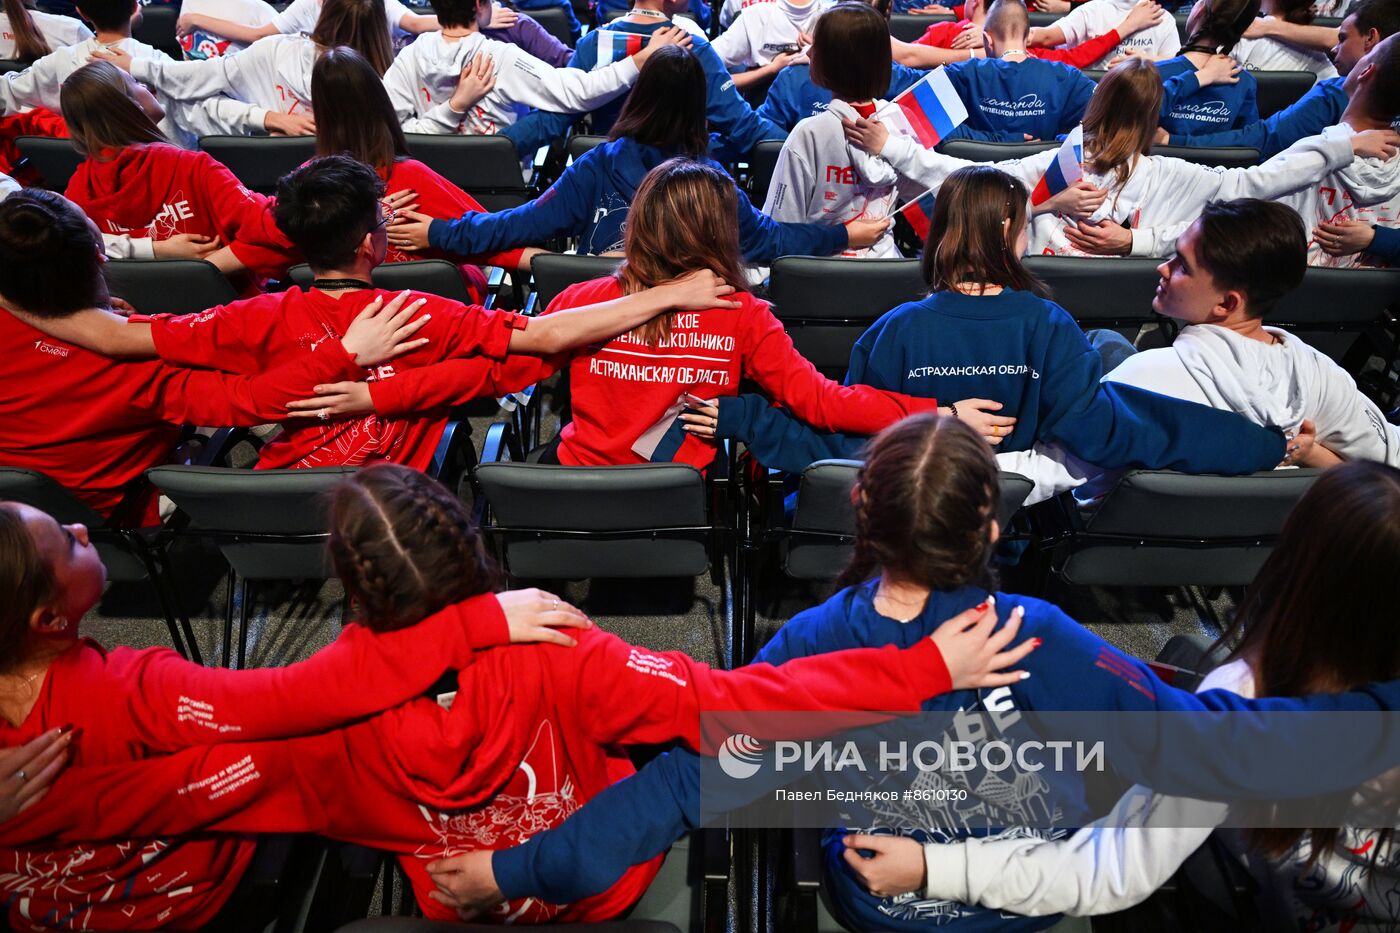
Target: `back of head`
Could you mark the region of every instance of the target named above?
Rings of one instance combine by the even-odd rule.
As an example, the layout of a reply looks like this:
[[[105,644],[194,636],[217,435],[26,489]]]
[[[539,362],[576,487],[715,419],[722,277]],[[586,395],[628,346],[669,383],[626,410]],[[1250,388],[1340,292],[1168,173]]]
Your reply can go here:
[[[394,56],[383,0],[324,0],[316,26],[310,37],[322,50],[344,45],[353,48],[363,56],[381,78],[392,64]]]
[[[1274,0],[1272,15],[1279,20],[1300,25],[1307,25],[1312,23],[1316,16],[1316,12],[1311,0]]]
[[[1259,15],[1260,0],[1198,0],[1191,13],[1187,24],[1188,36],[1184,47],[1215,52],[1228,53],[1234,48],[1251,22]]]
[[[973,165],[956,170],[945,180],[938,193],[922,260],[922,276],[933,292],[950,290],[960,283],[980,283],[1025,291],[1044,297],[1049,295],[1047,287],[1025,268],[1015,248],[1016,238],[1027,220],[1028,194],[1020,181],[991,165]]]
[[[406,627],[451,604],[500,588],[500,577],[494,561],[487,555],[479,532],[461,501],[435,480],[416,470],[396,464],[378,463],[361,470],[337,486],[332,495],[330,549],[333,564],[357,610],[358,620],[374,631],[387,631]]]
[[[137,10],[137,0],[84,0],[78,7],[78,12],[91,23],[95,30],[100,31],[122,32],[129,29],[130,22]]]
[[[1115,174],[1114,186],[1125,184],[1138,155],[1149,155],[1163,99],[1163,88],[1160,74],[1152,62],[1139,58],[1131,58],[1110,69],[1098,84],[1085,111],[1083,121],[1086,161],[1091,170],[1104,175]]]
[[[811,79],[813,83],[830,91],[838,99],[846,101],[867,101],[883,96],[889,89],[892,71],[889,28],[885,19],[869,4],[849,0],[831,7],[822,14],[813,30],[813,43],[809,51]]]
[[[1293,209],[1282,203],[1253,199],[1211,202],[1204,208],[1198,221],[1197,260],[1221,289],[1238,291],[1245,295],[1251,316],[1261,318],[1268,314],[1283,296],[1301,284],[1307,268],[1307,233],[1301,218]]]
[[[1400,115],[1400,36],[1391,35],[1385,38],[1367,53],[1363,60],[1370,73],[1362,73],[1363,65],[1359,64],[1347,81],[1356,80],[1361,86],[1353,91],[1353,98],[1364,95],[1365,110],[1370,117],[1381,122],[1390,123]]]
[[[52,51],[47,41],[35,24],[28,10],[21,0],[3,0],[3,7],[15,45],[14,59],[28,64]]]
[[[365,237],[379,225],[381,199],[385,190],[384,183],[372,168],[348,156],[330,155],[314,159],[279,179],[275,207],[276,224],[303,255],[314,270],[343,269],[353,262],[356,250]]]
[[[89,220],[78,207],[56,193],[39,189],[25,189],[0,202],[0,303],[38,315],[62,317],[87,308],[108,306],[108,293],[100,269],[101,239]]]
[[[114,65],[105,61],[93,61],[74,71],[62,84],[60,94],[61,109],[75,145],[80,152],[95,157],[105,149],[120,149],[130,145],[167,141],[159,128],[128,92],[128,76]]]
[[[431,6],[439,21],[441,28],[468,27],[474,25],[478,18],[478,6],[476,0],[431,0]]]
[[[1360,34],[1365,35],[1373,30],[1378,33],[1379,38],[1383,39],[1400,32],[1400,0],[1363,0],[1352,9],[1351,15],[1354,19],[1354,27]]]
[[[54,578],[20,512],[12,503],[0,502],[0,591],[6,595],[0,602],[0,672],[10,671],[22,660],[32,614],[54,595]]]
[[[398,118],[380,77],[364,57],[352,48],[341,46],[326,50],[313,65],[311,89],[316,127],[317,155],[344,154],[382,171],[387,171],[395,161],[408,155],[407,145]]]
[[[984,32],[1003,41],[1023,42],[1029,33],[1030,23],[1027,9],[1021,0],[997,0],[990,7],[983,27]]]
[[[929,413],[913,415],[879,433],[869,444],[859,475],[856,508],[856,540],[854,557],[837,582],[838,588],[861,583],[878,573],[932,589],[949,589],[966,585],[994,586],[989,564],[994,542],[990,531],[999,494],[997,466],[989,445],[971,428],[955,418]]]
[[[707,102],[706,80],[702,65],[689,50],[676,46],[666,46],[654,51],[643,66],[635,84],[609,134],[610,139],[630,138],[641,144],[652,146],[669,154],[698,158],[708,151],[709,139],[706,120]]]
[[[628,214],[624,238],[626,259],[616,274],[625,293],[632,294],[693,271],[709,269],[739,291],[748,291],[738,238],[737,193],[732,179],[715,166],[676,157],[650,171],[636,192]],[[669,334],[673,315],[665,315],[649,322],[636,331],[650,344]]]

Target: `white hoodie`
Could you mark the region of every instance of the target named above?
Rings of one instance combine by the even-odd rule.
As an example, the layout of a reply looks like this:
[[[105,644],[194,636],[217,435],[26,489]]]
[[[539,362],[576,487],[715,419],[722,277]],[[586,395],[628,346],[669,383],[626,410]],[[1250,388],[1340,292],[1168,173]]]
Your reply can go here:
[[[322,6],[322,0],[295,0],[270,20],[279,33],[287,34],[312,33],[319,19]],[[387,21],[392,34],[402,33],[401,21],[410,11],[398,0],[385,0],[384,5]]]
[[[41,35],[51,50],[79,43],[92,38],[94,33],[81,21],[73,17],[47,13],[31,9],[29,13],[37,32]],[[6,15],[0,12],[0,59],[16,59],[17,49],[13,30]]]
[[[811,0],[801,6],[789,0],[773,0],[744,7],[742,14],[711,45],[729,70],[769,65],[786,47],[798,45],[798,32],[811,33],[826,4],[821,0]]]
[[[1400,157],[1384,161],[1372,158],[1358,159],[1331,172],[1317,183],[1306,186],[1280,200],[1292,207],[1301,215],[1309,234],[1309,265],[1346,268],[1361,264],[1363,253],[1334,257],[1323,252],[1310,235],[1319,222],[1347,219],[1390,227],[1400,226]],[[1354,136],[1355,131],[1344,122],[1336,128]]]
[[[1318,80],[1338,77],[1338,73],[1328,56],[1324,53],[1301,48],[1270,38],[1253,39],[1241,38],[1230,54],[1235,60],[1251,71],[1305,71],[1314,73]]]
[[[1344,127],[1328,127],[1318,136],[1304,138],[1259,166],[1231,169],[1203,166],[1170,157],[1140,156],[1127,182],[1113,192],[1091,219],[1109,218],[1132,229],[1132,256],[1164,256],[1172,254],[1176,239],[1210,201],[1249,197],[1273,200],[1313,185],[1327,174],[1352,164],[1351,129]],[[954,170],[977,163],[954,158],[922,147],[910,139],[891,133],[880,155],[905,177],[927,188],[938,186]],[[1030,233],[1030,254],[1084,255],[1070,245],[1063,232],[1068,221],[1056,214],[1046,213],[1034,217]],[[1054,149],[1027,158],[993,163],[999,168],[1020,179],[1031,192],[1057,154]],[[1096,185],[1112,187],[1112,179],[1087,170],[1084,178]]]
[[[1136,0],[1090,0],[1053,23],[1064,33],[1066,46],[1072,47],[1115,30],[1135,4]],[[1143,53],[1158,61],[1176,56],[1181,48],[1180,39],[1173,16],[1165,16],[1160,23],[1123,38],[1112,51],[1089,67],[1102,70],[1114,57],[1131,52]]]
[[[856,112],[845,102],[833,100],[826,111],[801,120],[788,136],[779,155],[763,210],[779,222],[842,224],[858,218],[881,218],[891,216],[898,194],[898,173],[882,158],[870,155],[846,142],[841,119],[856,119]],[[871,248],[843,251],[842,256],[866,258],[898,258],[900,254],[889,231]],[[877,108],[885,102],[875,101]]]
[[[1400,467],[1400,428],[1389,424],[1378,407],[1357,389],[1355,382],[1337,363],[1286,331],[1264,328],[1278,342],[1271,344],[1245,337],[1227,328],[1211,325],[1192,325],[1184,328],[1170,347],[1134,353],[1103,379],[1238,413],[1258,425],[1294,432],[1306,419],[1315,422],[1318,442],[1347,460],[1373,460]],[[999,468],[1027,476],[1035,482],[1034,502],[1090,482],[1089,496],[1106,492],[1116,478],[1078,460],[1052,444],[1036,445],[1029,451],[997,454]]]
[[[420,34],[415,41],[399,53],[383,80],[405,131],[419,133],[489,135],[511,125],[531,108],[562,113],[587,113],[620,95],[635,81],[639,70],[630,56],[590,72],[569,68],[556,68],[532,56],[517,46],[474,33],[458,40],[445,39],[439,31]],[[467,113],[457,113],[448,104],[463,69],[479,54],[487,54],[495,65],[496,88]]]
[[[1108,816],[1057,842],[1026,838],[970,839],[954,843],[934,843],[924,846],[928,898],[959,901],[1031,916],[1065,913],[1079,917],[1114,912],[1139,904],[1159,888],[1229,815],[1225,804],[1157,794],[1138,784],[1127,792]],[[1400,849],[1384,853],[1372,872],[1370,848],[1378,843],[1376,831],[1347,828],[1340,834],[1335,848],[1309,870],[1305,865],[1310,846],[1305,838],[1286,856],[1271,863],[1257,856],[1247,856],[1237,836],[1225,835],[1272,896],[1264,901],[1267,929],[1350,930],[1354,933],[1395,929],[1400,917]],[[1246,697],[1255,696],[1254,676],[1245,662],[1236,660],[1209,673],[1199,689],[1227,689]],[[1393,772],[1367,785],[1367,791],[1382,800],[1393,794],[1399,775]]]

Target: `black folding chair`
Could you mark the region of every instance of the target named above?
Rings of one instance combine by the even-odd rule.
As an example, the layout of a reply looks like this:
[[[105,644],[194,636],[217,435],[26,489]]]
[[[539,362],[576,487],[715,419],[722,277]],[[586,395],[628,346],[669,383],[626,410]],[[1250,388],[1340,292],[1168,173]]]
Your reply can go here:
[[[411,155],[474,197],[489,211],[499,211],[522,205],[532,199],[534,192],[526,182],[514,144],[504,136],[407,134],[406,138]]]
[[[1227,168],[1244,168],[1259,164],[1262,154],[1256,149],[1245,147],[1202,147],[1165,145],[1152,147],[1152,155],[1173,157],[1201,165]]]
[[[1266,323],[1298,333],[1308,343],[1355,372],[1371,354],[1364,344],[1354,358],[1348,358],[1360,337],[1384,319],[1387,310],[1400,300],[1400,271],[1392,269],[1341,269],[1309,267],[1299,287],[1283,297],[1276,308],[1267,315]],[[1393,362],[1397,351],[1392,337],[1392,346],[1377,348]]]
[[[1252,73],[1257,85],[1257,105],[1261,119],[1265,119],[1295,103],[1311,89],[1317,79],[1315,73],[1304,71],[1256,71]]]
[[[922,14],[907,14],[895,13],[890,16],[889,25],[890,32],[893,37],[905,42],[914,42],[924,34],[929,26],[936,23],[952,21],[954,17],[951,13],[945,14],[930,15]]]
[[[127,301],[142,314],[180,314],[195,313],[237,301],[239,296],[225,275],[214,265],[204,260],[112,260],[103,264],[102,269],[110,293]]]
[[[572,161],[576,161],[589,151],[609,140],[606,136],[582,134],[576,134],[571,136],[566,147],[568,158]]]
[[[576,41],[568,13],[561,7],[539,7],[521,11],[522,17],[526,15],[538,22],[544,29],[566,46],[573,47]]]
[[[139,5],[140,16],[132,25],[132,38],[158,49],[177,61],[183,57],[183,51],[178,42],[176,34],[176,24],[181,8],[177,5]]]
[[[1111,328],[1133,341],[1144,324],[1165,322],[1150,309],[1160,275],[1156,272],[1160,260],[1148,258],[1121,258],[1030,256],[1025,259],[1026,268],[1045,281],[1052,291],[1052,299],[1063,307],[1085,328]]]
[[[993,162],[1026,158],[1051,149],[1057,149],[1061,143],[1053,141],[1039,141],[1016,143],[1001,143],[962,139],[947,139],[938,145],[937,150],[942,153],[951,157],[980,162]]]
[[[615,271],[621,260],[616,257],[546,253],[535,255],[531,262],[534,286],[527,304],[526,314],[542,313],[561,292],[573,285],[603,277]]]
[[[45,188],[62,193],[66,190],[72,177],[85,158],[73,145],[70,139],[38,136],[22,136],[15,139],[16,145],[31,167],[37,171]]]
[[[198,142],[199,148],[227,167],[242,184],[251,190],[266,194],[273,194],[281,177],[294,170],[315,156],[316,139],[312,136],[281,137],[261,136],[257,137],[216,135],[201,137]]]
[[[783,140],[765,140],[757,143],[747,159],[749,167],[747,181],[747,193],[751,202],[760,209],[764,206],[778,157],[784,144]]]
[[[429,259],[397,263],[384,263],[375,268],[372,274],[372,283],[378,288],[394,291],[410,290],[436,295],[468,305],[475,303],[467,289],[457,266],[445,260]],[[311,288],[314,277],[308,265],[300,264],[289,269],[288,276],[292,282],[303,288]]]

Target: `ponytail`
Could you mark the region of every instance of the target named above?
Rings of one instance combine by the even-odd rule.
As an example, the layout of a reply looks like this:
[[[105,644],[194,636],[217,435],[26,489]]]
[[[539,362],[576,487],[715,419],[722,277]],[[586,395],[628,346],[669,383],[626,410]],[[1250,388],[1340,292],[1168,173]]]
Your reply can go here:
[[[15,59],[28,64],[48,54],[52,51],[21,0],[3,0],[5,14],[10,24],[15,44]]]

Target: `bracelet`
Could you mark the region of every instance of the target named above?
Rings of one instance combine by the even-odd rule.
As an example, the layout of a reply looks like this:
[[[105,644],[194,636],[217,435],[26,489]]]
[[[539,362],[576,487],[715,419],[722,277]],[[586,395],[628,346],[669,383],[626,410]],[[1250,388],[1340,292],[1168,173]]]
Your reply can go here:
[[[952,417],[958,417],[958,413],[955,404],[949,403],[948,407],[950,411]]]

